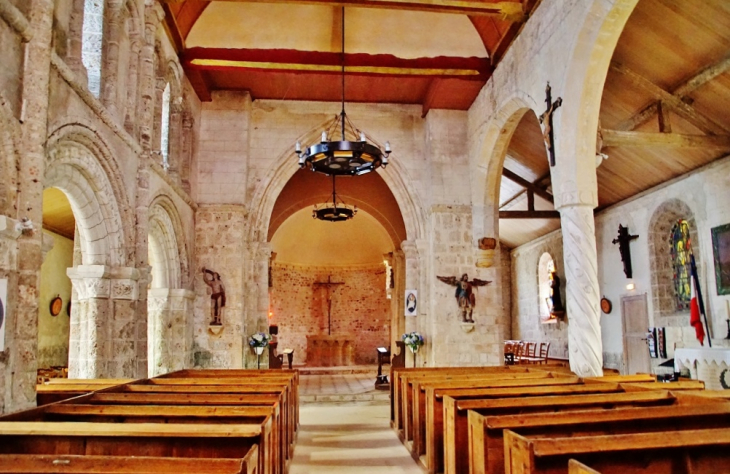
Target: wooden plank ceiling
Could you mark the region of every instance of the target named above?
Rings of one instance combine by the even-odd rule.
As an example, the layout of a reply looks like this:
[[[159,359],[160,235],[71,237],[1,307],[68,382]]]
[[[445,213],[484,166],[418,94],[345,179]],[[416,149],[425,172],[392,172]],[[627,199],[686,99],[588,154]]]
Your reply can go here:
[[[726,0],[709,0],[697,3],[672,0],[640,0],[622,32],[606,79],[600,113],[600,148],[608,157],[597,170],[599,210],[605,208],[726,156],[730,149],[730,3]],[[548,167],[536,118],[528,113],[519,125],[510,145],[505,167],[532,183],[549,188]],[[500,219],[500,239],[510,247],[520,245],[559,227],[559,221],[540,219]],[[503,176],[500,198],[501,210],[526,210],[528,206],[526,188]],[[553,209],[548,202],[536,197],[533,209]],[[561,95],[565,101],[573,99],[564,91],[553,91],[554,96]]]
[[[340,7],[467,15],[474,30],[484,46],[484,57],[470,57],[444,55],[424,57],[402,57],[392,54],[375,54],[348,52],[343,56],[346,69],[346,95],[349,102],[415,104],[422,105],[424,116],[431,108],[467,110],[537,4],[538,0],[344,0],[337,1],[312,0],[229,0],[223,3],[254,3],[330,6],[336,9]],[[227,45],[221,48],[187,47],[188,37],[198,22],[214,2],[197,0],[162,0],[166,15],[166,28],[177,49],[187,74],[200,99],[208,102],[214,90],[248,90],[254,99],[270,99],[339,101],[342,95],[340,72],[342,61],[338,46],[334,51],[306,51],[299,48],[244,48]],[[298,32],[305,36],[310,32],[309,28],[338,29],[337,24],[303,24]],[[216,25],[216,29],[237,28],[233,18],[229,24]],[[406,25],[399,26],[427,31],[429,25]]]

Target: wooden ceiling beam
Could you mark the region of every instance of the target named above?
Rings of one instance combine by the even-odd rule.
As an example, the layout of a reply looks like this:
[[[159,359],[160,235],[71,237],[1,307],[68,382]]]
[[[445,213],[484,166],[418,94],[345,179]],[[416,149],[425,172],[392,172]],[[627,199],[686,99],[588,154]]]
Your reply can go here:
[[[507,178],[537,195],[538,196],[552,203],[554,203],[553,196],[544,189],[536,185],[504,167],[502,171],[502,176]]]
[[[526,19],[522,3],[505,1],[499,2],[489,2],[474,0],[336,0],[332,1],[326,0],[215,0],[219,1],[261,3],[288,3],[321,5],[333,7],[346,7],[392,9],[442,13],[461,14],[473,16],[488,16],[511,22],[522,22]],[[162,3],[181,3],[186,0],[161,0]]]
[[[185,50],[185,41],[176,20],[176,16],[172,13],[169,4],[162,3],[162,6],[165,16],[163,25],[170,39],[175,51],[178,55]]]
[[[602,129],[603,147],[656,147],[679,148],[711,148],[730,149],[730,135],[691,135],[671,133],[651,133]]]
[[[499,211],[499,219],[560,219],[560,211],[514,211],[510,210],[508,211]]]
[[[550,176],[549,172],[542,176],[532,183],[533,184],[547,191],[547,189],[550,185]],[[517,193],[513,196],[505,201],[505,202],[500,204],[500,209],[502,209],[520,197],[527,192],[527,189],[522,189]]]
[[[685,96],[693,92],[700,87],[710,81],[722,74],[730,70],[730,55],[722,60],[700,70],[689,79],[675,88],[670,94],[681,102],[687,104]],[[617,125],[615,129],[627,131],[633,130],[647,122],[658,112],[659,106],[659,101],[647,105],[633,116]],[[612,66],[618,63],[612,63]]]

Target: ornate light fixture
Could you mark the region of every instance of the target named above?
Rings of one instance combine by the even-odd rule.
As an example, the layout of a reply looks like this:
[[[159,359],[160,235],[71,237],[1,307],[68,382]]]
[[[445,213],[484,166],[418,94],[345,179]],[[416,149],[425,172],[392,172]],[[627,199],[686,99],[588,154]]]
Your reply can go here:
[[[357,211],[357,207],[348,205],[338,198],[336,194],[335,179],[336,177],[333,173],[332,178],[332,183],[333,187],[332,192],[332,202],[328,202],[316,205],[315,206],[312,214],[313,218],[324,221],[333,222],[342,222],[353,218]]]
[[[380,167],[386,168],[391,150],[389,142],[385,143],[384,151],[371,137],[369,142],[366,134],[355,127],[347,117],[345,111],[345,10],[342,6],[342,43],[341,64],[342,86],[342,106],[341,113],[330,122],[322,133],[320,143],[313,144],[303,150],[300,142],[296,142],[295,151],[298,156],[300,168],[306,168],[328,175],[360,175],[368,173]],[[330,142],[329,138],[340,128],[342,140]]]

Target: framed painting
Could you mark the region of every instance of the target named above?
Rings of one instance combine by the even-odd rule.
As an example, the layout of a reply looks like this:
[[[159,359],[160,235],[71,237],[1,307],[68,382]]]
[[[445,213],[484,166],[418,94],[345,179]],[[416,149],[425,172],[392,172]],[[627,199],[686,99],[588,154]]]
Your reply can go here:
[[[712,236],[713,251],[717,292],[718,295],[726,295],[730,294],[730,224],[726,224],[721,226],[716,227],[711,230]]]

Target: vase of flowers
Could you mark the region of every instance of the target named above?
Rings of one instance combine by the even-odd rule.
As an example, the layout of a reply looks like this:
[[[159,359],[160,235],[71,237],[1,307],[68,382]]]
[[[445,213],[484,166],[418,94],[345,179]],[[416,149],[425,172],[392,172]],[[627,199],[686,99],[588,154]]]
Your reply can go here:
[[[424,339],[419,333],[414,331],[415,332],[407,333],[402,335],[402,340],[404,343],[413,354],[414,356],[414,368],[416,365],[416,354],[421,346],[424,344]]]
[[[264,350],[268,345],[272,338],[272,336],[268,334],[262,332],[258,332],[250,336],[248,342],[249,346],[253,348],[257,356],[257,368],[261,369],[260,368],[260,356],[263,354]]]

